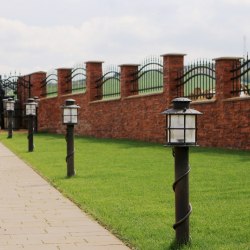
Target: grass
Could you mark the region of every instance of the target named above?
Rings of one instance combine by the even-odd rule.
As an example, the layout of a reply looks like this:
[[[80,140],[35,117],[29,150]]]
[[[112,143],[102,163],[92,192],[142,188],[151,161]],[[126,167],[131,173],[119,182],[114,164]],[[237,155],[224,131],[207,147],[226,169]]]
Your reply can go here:
[[[125,242],[135,249],[148,250],[156,250],[179,249],[173,244],[174,234],[172,227],[174,220],[174,194],[171,187],[174,179],[173,157],[170,149],[158,144],[139,142],[124,140],[99,139],[79,137],[75,137],[75,166],[77,174],[74,178],[66,178],[66,166],[65,159],[66,145],[64,137],[60,135],[44,134],[35,135],[35,150],[32,154],[27,152],[27,141],[26,134],[14,133],[12,139],[6,139],[7,135],[1,132],[0,138],[3,143],[28,163],[62,192],[77,204]],[[190,164],[192,169],[190,175],[190,198],[193,208],[193,212],[190,218],[191,244],[181,249],[217,249],[221,250],[250,249],[250,188],[249,175],[250,157],[249,152],[216,149],[192,148],[190,154]]]

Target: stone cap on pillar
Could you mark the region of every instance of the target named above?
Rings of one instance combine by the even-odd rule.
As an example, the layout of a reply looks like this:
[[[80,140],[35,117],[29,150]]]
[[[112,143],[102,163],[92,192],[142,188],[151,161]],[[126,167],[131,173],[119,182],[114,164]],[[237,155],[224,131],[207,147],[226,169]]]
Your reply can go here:
[[[29,74],[21,75],[19,76],[21,77],[25,77],[30,76],[36,74],[46,74],[46,72],[44,71],[35,71],[37,72],[33,72]]]
[[[94,61],[87,61],[83,63],[98,63],[99,64],[100,63],[104,63],[104,61],[98,61],[92,60]]]
[[[235,57],[230,56],[226,57],[220,57],[212,59],[215,61],[224,60],[239,60],[244,58],[242,57]]]
[[[64,67],[60,67],[62,68],[56,68],[56,70],[72,70],[72,68]]]
[[[127,64],[129,63],[125,64],[118,65],[119,67],[132,66],[140,66],[140,64]]]
[[[188,54],[182,53],[166,53],[168,54],[164,54],[160,55],[163,57],[168,56],[185,56]]]

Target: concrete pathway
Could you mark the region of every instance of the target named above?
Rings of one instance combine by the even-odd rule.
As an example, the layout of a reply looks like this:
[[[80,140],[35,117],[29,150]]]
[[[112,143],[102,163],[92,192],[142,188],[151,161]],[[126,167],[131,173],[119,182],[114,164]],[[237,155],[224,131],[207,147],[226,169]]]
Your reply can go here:
[[[38,250],[42,249],[47,250],[128,250],[128,248],[118,239],[83,212],[75,205],[70,201],[61,195],[57,190],[52,187],[28,166],[4,146],[0,142],[0,250],[14,250],[23,249]]]

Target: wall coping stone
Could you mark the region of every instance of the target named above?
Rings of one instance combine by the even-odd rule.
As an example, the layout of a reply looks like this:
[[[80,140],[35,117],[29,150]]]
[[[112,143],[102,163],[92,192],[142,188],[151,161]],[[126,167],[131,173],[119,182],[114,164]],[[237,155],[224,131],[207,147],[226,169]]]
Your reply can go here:
[[[137,94],[139,95],[134,95],[123,98],[125,99],[134,99],[138,98],[147,97],[161,95],[164,93],[162,92],[160,93],[154,93],[141,95]]]
[[[250,100],[250,96],[247,96],[243,97],[234,97],[222,100],[224,102],[240,101],[249,101]]]
[[[188,54],[178,53],[168,53],[166,54],[162,54],[161,57],[168,56],[185,56]]]
[[[72,68],[62,67],[58,68],[55,69],[57,70],[72,70]]]
[[[220,57],[212,59],[212,60],[216,61],[223,60],[236,60],[243,59],[243,57],[233,57],[227,56],[229,57]]]
[[[117,66],[120,66],[118,67],[127,66],[140,66],[140,64],[122,64]]]
[[[85,64],[88,63],[104,63],[104,61],[88,61],[84,62]]]
[[[89,102],[89,104],[93,104],[107,102],[121,101],[121,100],[120,96],[119,98],[110,99],[98,100]]]
[[[206,104],[210,104],[215,103],[219,100],[214,99],[212,100],[203,100],[193,101],[189,104],[191,105],[195,105]]]

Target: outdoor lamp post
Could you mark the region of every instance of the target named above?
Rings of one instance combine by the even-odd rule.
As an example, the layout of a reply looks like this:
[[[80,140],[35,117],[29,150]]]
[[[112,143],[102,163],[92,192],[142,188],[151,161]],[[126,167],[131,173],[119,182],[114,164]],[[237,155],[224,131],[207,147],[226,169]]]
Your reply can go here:
[[[36,113],[34,125],[34,133],[37,133],[38,131],[38,109],[40,100],[38,96],[34,96],[34,101],[36,104]]]
[[[175,223],[173,226],[176,232],[176,240],[178,244],[187,244],[190,238],[189,233],[189,215],[191,214],[192,210],[191,204],[189,202],[189,174],[190,170],[189,165],[189,146],[197,146],[197,115],[201,114],[200,112],[189,108],[191,100],[186,98],[177,98],[172,101],[173,105],[173,108],[165,110],[165,111],[161,113],[166,115],[166,146],[173,146],[173,155],[175,159],[175,181],[173,185],[173,189],[175,193]]]
[[[6,102],[6,108],[8,115],[8,137],[6,138],[12,138],[13,124],[13,120],[14,104],[15,103],[14,100],[12,98],[8,98],[8,100]]]
[[[33,129],[34,118],[36,115],[36,105],[37,105],[33,98],[29,98],[26,104],[26,116],[28,116],[28,151],[31,152],[32,152],[34,148],[33,139],[33,133],[34,127]]]
[[[75,100],[71,99],[67,99],[65,102],[65,105],[62,106],[63,112],[62,117],[62,121],[64,125],[67,125],[66,139],[67,143],[67,155],[66,159],[67,165],[67,176],[70,177],[75,175],[74,164],[74,125],[76,125],[78,121],[78,112],[79,106],[75,104]]]

